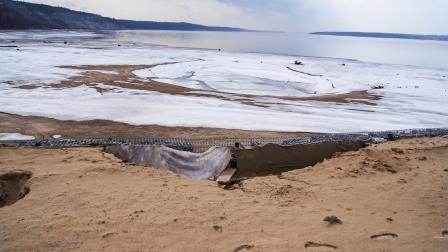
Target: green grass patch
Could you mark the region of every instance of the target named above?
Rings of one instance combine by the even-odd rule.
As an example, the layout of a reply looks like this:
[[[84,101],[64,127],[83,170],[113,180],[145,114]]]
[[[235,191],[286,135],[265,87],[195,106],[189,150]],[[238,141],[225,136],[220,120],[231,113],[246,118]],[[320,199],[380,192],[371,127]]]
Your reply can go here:
[[[322,220],[328,223],[329,225],[342,224],[342,221],[336,216],[327,216]]]
[[[222,226],[218,225],[213,225],[212,227],[215,231],[222,232]]]

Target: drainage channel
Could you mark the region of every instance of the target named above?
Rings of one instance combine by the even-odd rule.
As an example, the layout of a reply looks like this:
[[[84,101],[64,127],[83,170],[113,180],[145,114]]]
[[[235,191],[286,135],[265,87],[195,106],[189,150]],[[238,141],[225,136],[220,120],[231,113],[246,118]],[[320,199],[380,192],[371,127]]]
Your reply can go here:
[[[247,177],[271,174],[276,174],[313,165],[338,153],[358,150],[366,146],[367,142],[380,143],[405,138],[448,136],[448,128],[438,128],[436,129],[418,129],[348,134],[320,134],[307,137],[271,138],[230,138],[208,139],[195,139],[167,138],[163,139],[143,138],[136,139],[118,138],[96,139],[56,139],[37,141],[7,141],[6,143],[27,147],[54,147],[105,146],[105,151],[113,154],[125,161],[171,171],[198,179],[210,179],[214,180],[227,168],[235,169],[236,177]],[[24,175],[13,174],[0,176],[2,188],[19,188],[0,191],[0,205],[11,204],[25,196],[29,189],[25,185]],[[10,181],[16,181],[12,185]]]
[[[264,139],[250,139],[249,145],[242,144],[239,139],[235,139],[226,146],[218,146],[224,142],[212,143],[207,151],[199,153],[180,151],[163,146],[119,145],[106,146],[105,151],[110,153],[125,161],[144,166],[150,166],[198,179],[206,179],[215,180],[226,170],[234,170],[235,177],[250,177],[281,173],[287,171],[312,166],[326,159],[331,158],[334,154],[358,150],[365,147],[369,142],[378,143],[404,138],[428,136],[437,136],[448,135],[448,129],[431,129],[429,130],[415,130],[353,134],[320,135],[294,139],[276,139],[276,143],[268,142]],[[265,144],[256,144],[263,142]]]
[[[273,144],[269,144],[262,147],[234,149],[234,154],[236,166],[236,177],[252,177],[270,175],[277,175],[289,171],[303,168],[314,165],[332,157],[337,153],[341,153],[358,150],[367,146],[367,142],[358,140],[359,141],[328,141],[306,144],[300,144],[285,146]]]

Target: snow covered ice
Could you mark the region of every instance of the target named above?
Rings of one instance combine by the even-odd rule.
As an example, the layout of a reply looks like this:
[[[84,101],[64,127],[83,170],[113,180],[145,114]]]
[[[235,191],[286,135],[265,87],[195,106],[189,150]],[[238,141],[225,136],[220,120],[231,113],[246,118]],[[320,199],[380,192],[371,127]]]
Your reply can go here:
[[[20,50],[13,48],[0,48],[0,112],[48,117],[66,120],[106,119],[133,124],[154,124],[168,126],[208,127],[251,130],[325,132],[347,132],[435,127],[448,127],[448,69],[432,69],[420,67],[371,63],[352,60],[324,58],[300,57],[250,53],[235,53],[206,50],[179,48],[133,43],[121,43],[120,48],[109,39],[95,39],[97,34],[86,32],[0,32],[0,45],[14,39]],[[162,93],[153,91],[137,90],[121,87],[102,93],[87,85],[65,88],[55,88],[48,86],[79,74],[83,71],[59,66],[100,65],[150,65],[161,64],[150,68],[137,70],[133,73],[141,79],[153,80],[193,89],[190,93],[206,94],[210,97]],[[359,99],[349,103],[291,99],[291,97],[312,97],[341,94],[365,90],[381,99],[363,102]],[[69,41],[68,46],[61,43],[43,43],[44,40],[53,41]],[[38,88],[27,89],[17,88],[23,85],[34,85]],[[304,65],[294,65],[295,60],[301,61]],[[380,85],[385,88],[373,89]],[[243,102],[249,98],[251,103]]]
[[[34,140],[35,138],[35,137],[27,135],[25,135],[18,133],[0,133],[0,141],[4,141],[19,140]]]

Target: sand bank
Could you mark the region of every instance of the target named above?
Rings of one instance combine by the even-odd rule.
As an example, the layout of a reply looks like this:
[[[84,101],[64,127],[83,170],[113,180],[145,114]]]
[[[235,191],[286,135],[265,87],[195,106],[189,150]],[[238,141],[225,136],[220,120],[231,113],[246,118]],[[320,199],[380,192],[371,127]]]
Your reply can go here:
[[[149,168],[128,165],[103,152],[100,148],[38,149],[0,148],[0,174],[19,170],[33,173],[29,183],[30,193],[12,205],[0,208],[0,249],[7,251],[96,251],[100,250],[117,251],[352,251],[447,251],[448,238],[443,231],[448,229],[447,213],[448,209],[448,138],[423,138],[390,142],[343,154],[314,166],[279,174],[248,179],[234,186],[233,190],[224,190],[211,181],[198,181]],[[330,226],[323,221],[324,217],[336,215],[343,223]]]

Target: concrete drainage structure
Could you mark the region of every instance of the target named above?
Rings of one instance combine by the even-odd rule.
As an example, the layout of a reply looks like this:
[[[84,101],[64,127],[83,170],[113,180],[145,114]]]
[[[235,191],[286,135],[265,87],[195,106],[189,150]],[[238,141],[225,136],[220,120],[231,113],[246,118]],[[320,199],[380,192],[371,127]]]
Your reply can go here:
[[[366,146],[366,142],[357,140],[359,141],[328,141],[309,144],[300,144],[285,146],[273,144],[269,144],[261,147],[245,148],[238,148],[234,149],[234,154],[236,163],[237,173],[236,175],[240,177],[249,177],[273,174],[277,174],[294,169],[305,168],[303,167],[311,166],[327,158],[331,158],[336,153],[358,150]]]
[[[346,134],[318,134],[307,137],[269,138],[228,138],[206,139],[159,139],[146,138],[136,139],[118,138],[96,139],[53,139],[37,141],[8,141],[7,144],[13,144],[26,147],[66,147],[89,146],[106,146],[106,151],[115,155],[121,159],[141,165],[145,165],[171,171],[198,179],[214,179],[228,166],[236,168],[238,176],[251,176],[280,173],[288,170],[300,168],[316,164],[338,152],[354,151],[364,147],[369,142],[379,143],[403,138],[448,136],[448,128],[438,128],[436,129],[422,129]]]

